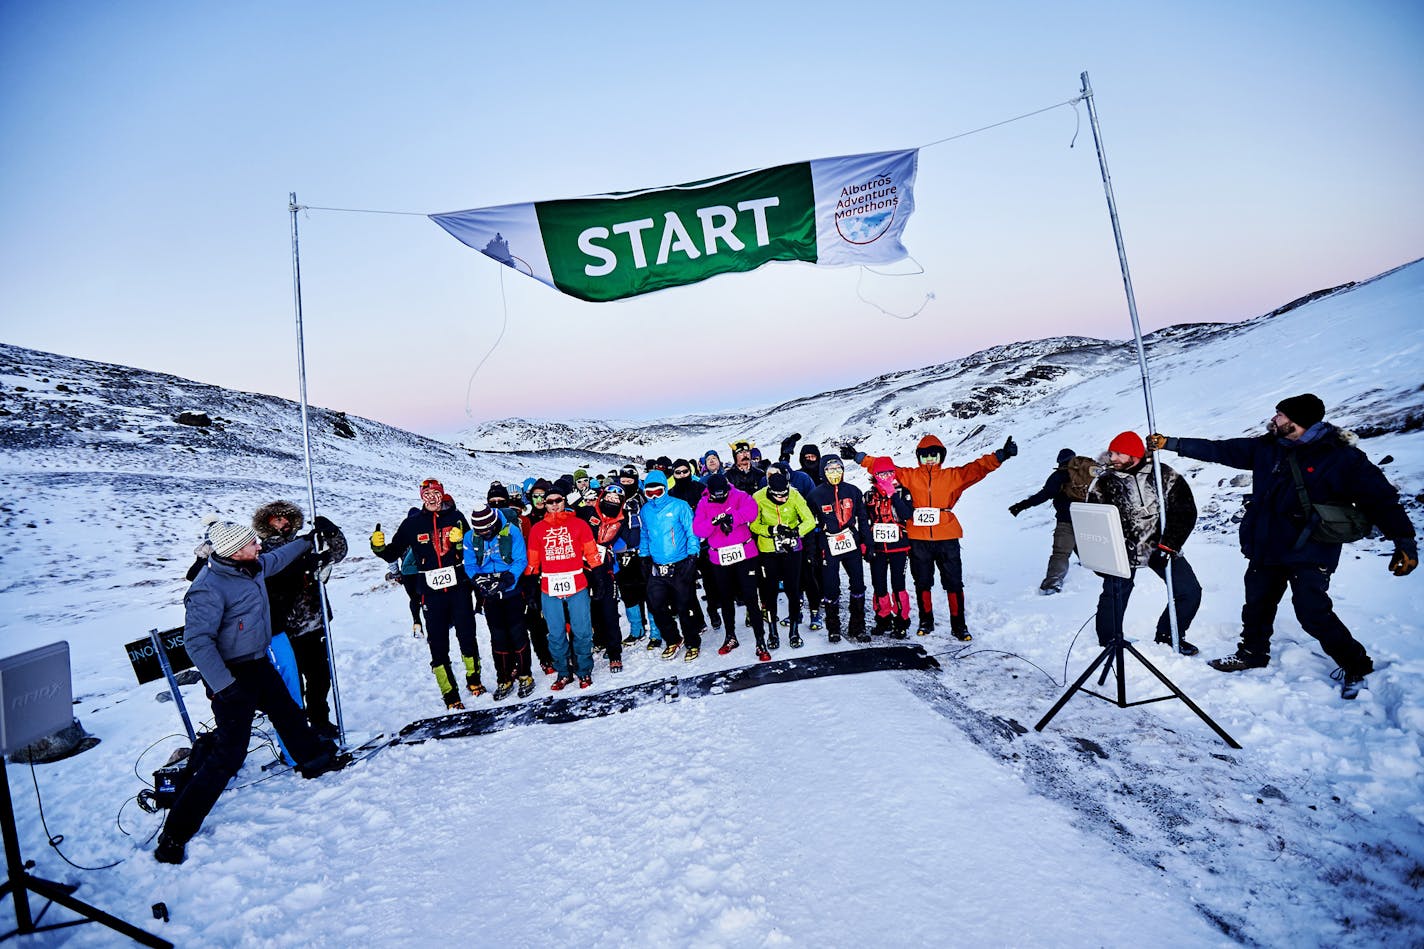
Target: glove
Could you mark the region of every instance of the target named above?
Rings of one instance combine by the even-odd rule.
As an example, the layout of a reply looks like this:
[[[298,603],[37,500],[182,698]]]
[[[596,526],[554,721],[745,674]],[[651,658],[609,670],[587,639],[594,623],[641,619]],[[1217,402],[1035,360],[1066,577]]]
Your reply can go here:
[[[868,552],[868,546],[863,542],[859,544],[859,552],[862,557],[866,556]]]
[[[394,584],[400,584],[401,580],[401,576],[400,569],[398,564],[392,564],[384,576],[386,580]]]
[[[797,533],[792,527],[785,525],[777,525],[774,529],[775,536],[782,538],[794,538]]]
[[[370,545],[373,552],[378,554],[383,551],[386,545],[386,539],[378,521],[373,532],[370,537]]]
[[[326,537],[334,536],[340,533],[339,528],[332,522],[324,516],[318,514],[313,521],[313,532],[319,536]]]
[[[212,553],[213,549],[211,542],[205,540],[194,549],[195,558],[199,560],[207,560]]]
[[[1161,450],[1167,446],[1168,437],[1158,433],[1154,433],[1148,435],[1145,441],[1146,446],[1149,451],[1157,451]]]
[[[801,437],[800,433],[794,433],[782,440],[780,446],[780,454],[784,456],[791,454],[794,450]]]
[[[1018,449],[1011,436],[1009,436],[1001,449],[995,451],[995,456],[1001,463],[1018,454]]]
[[[497,575],[497,577],[501,589],[512,589],[517,583],[517,579],[512,572],[504,571]]]
[[[452,545],[457,545],[462,542],[464,534],[463,530],[457,524],[448,529],[447,534],[447,540]]]
[[[1008,511],[1012,516],[1016,517],[1030,506],[1023,500],[1009,506]]]
[[[1405,576],[1412,572],[1418,565],[1418,553],[1416,541],[1412,539],[1395,540],[1396,548],[1389,565],[1390,571],[1397,576]]]
[[[843,460],[847,460],[852,461],[856,460],[856,446],[850,442],[840,445],[840,454]]]

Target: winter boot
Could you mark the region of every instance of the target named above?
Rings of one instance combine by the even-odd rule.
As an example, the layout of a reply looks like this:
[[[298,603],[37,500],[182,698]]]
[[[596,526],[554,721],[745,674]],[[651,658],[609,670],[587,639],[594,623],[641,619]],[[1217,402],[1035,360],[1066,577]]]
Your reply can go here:
[[[513,692],[515,685],[513,680],[506,682],[498,682],[497,687],[493,694],[494,701],[500,701],[508,697]]]
[[[763,662],[767,662],[771,660],[771,655],[765,643],[758,642],[756,646],[756,656],[759,661]]]
[[[858,596],[852,595],[849,604],[849,618],[845,633],[848,638],[859,643],[869,643],[871,638],[866,629],[865,600],[864,595]]]
[[[1188,641],[1185,636],[1179,634],[1179,647],[1178,651],[1181,655],[1189,657],[1197,655],[1199,651],[1198,647]],[[1160,644],[1171,645],[1171,635],[1169,631],[1166,635],[1159,632],[1155,637],[1155,643]]]
[[[1044,579],[1039,588],[1039,593],[1043,595],[1052,595],[1061,592],[1062,584],[1060,580]]]
[[[449,662],[432,665],[432,670],[447,708],[464,708],[458,688],[454,686],[454,674]]]
[[[660,654],[661,658],[665,660],[671,660],[676,656],[681,647],[681,643],[673,643],[666,646]]]
[[[799,633],[799,616],[792,620],[789,630],[788,641],[791,649],[798,649],[803,647],[804,643]]]
[[[810,614],[810,630],[817,631],[823,628],[822,613],[815,609],[811,609]]]
[[[885,635],[891,630],[893,613],[892,600],[890,596],[877,596],[874,598],[875,622],[872,631],[873,635]]]
[[[780,640],[778,626],[774,623],[769,628],[769,632],[767,638],[767,645],[770,651],[777,651],[780,647]]]
[[[1218,671],[1227,672],[1237,672],[1268,666],[1269,656],[1259,656],[1246,652],[1238,647],[1237,652],[1230,656],[1209,660],[1207,664]]]
[[[841,618],[838,608],[838,604],[828,601],[823,604],[823,614],[825,618],[825,627],[828,632],[828,641],[833,644],[841,642],[842,632]],[[812,629],[817,628],[814,619],[818,614],[813,611],[813,620]]]
[[[739,647],[739,643],[735,635],[729,631],[726,636],[723,644],[718,650],[718,655],[727,655],[732,651]]]
[[[918,605],[919,625],[916,633],[922,637],[931,634],[935,627],[931,591],[927,590],[918,591]]]
[[[488,690],[480,682],[481,668],[478,657],[462,656],[463,663],[465,668],[467,689],[472,696],[477,697],[483,694]]]
[[[525,698],[532,694],[535,689],[535,679],[531,676],[523,676],[518,678],[517,698]]]
[[[178,842],[166,834],[160,834],[154,853],[154,859],[159,862],[176,865],[184,863],[185,858],[185,844]]]
[[[892,617],[893,637],[901,639],[906,639],[910,625],[910,613],[911,603],[908,591],[900,591],[893,595]]]
[[[964,611],[963,592],[948,592],[947,597],[950,609],[951,633],[955,639],[964,642],[972,641],[973,636],[968,632]]]
[[[1354,700],[1365,686],[1366,676],[1346,673],[1342,668],[1337,668],[1331,675],[1332,679],[1341,682],[1341,698],[1347,700]]]
[[[644,635],[644,627],[641,605],[626,605],[625,610],[630,630],[629,635],[622,640],[623,645],[630,645],[642,639]]]

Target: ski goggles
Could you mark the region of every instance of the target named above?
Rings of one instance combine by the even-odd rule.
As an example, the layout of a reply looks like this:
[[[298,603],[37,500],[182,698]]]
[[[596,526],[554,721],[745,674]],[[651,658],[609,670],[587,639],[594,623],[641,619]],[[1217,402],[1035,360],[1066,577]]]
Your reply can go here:
[[[644,488],[643,494],[650,499],[654,499],[662,496],[665,492],[665,488],[661,485],[649,485]]]
[[[921,464],[929,464],[941,461],[944,457],[943,453],[938,451],[929,451],[920,453],[916,456]]]

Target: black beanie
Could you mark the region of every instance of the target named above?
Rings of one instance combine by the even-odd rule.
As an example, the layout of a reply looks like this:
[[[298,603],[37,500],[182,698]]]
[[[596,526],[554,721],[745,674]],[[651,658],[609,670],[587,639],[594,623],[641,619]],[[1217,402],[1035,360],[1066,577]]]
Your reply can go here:
[[[1323,402],[1313,394],[1308,393],[1284,399],[1276,406],[1277,410],[1283,414],[1294,423],[1305,430],[1324,420],[1325,410]]]
[[[1067,464],[1077,454],[1070,448],[1065,448],[1060,450],[1057,456],[1057,464],[1062,465]]]
[[[780,469],[773,469],[768,476],[768,493],[782,494],[789,490],[789,482],[787,477]]]
[[[487,493],[487,500],[492,500],[499,499],[508,500],[509,496],[508,489],[500,482],[496,481],[491,483]]]
[[[710,497],[724,497],[728,495],[730,486],[727,478],[720,471],[708,477],[706,481],[706,488]]]

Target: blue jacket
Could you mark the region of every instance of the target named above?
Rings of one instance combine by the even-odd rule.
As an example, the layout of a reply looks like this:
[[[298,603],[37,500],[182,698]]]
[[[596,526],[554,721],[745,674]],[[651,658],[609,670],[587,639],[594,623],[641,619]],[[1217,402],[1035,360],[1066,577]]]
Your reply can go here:
[[[1288,459],[1294,454],[1311,504],[1354,504],[1391,540],[1414,538],[1415,531],[1394,487],[1362,451],[1347,442],[1336,427],[1321,421],[1295,442],[1269,435],[1221,440],[1184,438],[1170,439],[1166,447],[1188,457],[1252,471],[1252,495],[1239,529],[1242,552],[1250,560],[1268,564],[1310,564],[1333,570],[1338,564],[1342,545],[1302,539],[1313,526],[1301,506]]]
[[[639,512],[641,534],[639,550],[641,556],[651,557],[655,564],[666,565],[697,555],[701,544],[693,531],[693,510],[688,504],[664,492],[661,497],[645,502]],[[660,471],[653,471],[644,484],[666,484],[666,478]]]
[[[526,542],[519,525],[507,510],[495,510],[501,522],[500,530],[488,541],[472,530],[465,534],[463,539],[465,571],[471,579],[484,575],[496,575],[507,572],[513,576],[513,582],[497,590],[500,597],[510,596],[517,590],[519,578],[528,566]]]
[[[305,538],[299,538],[258,557],[251,573],[236,562],[211,555],[185,595],[185,645],[188,653],[210,689],[218,693],[235,681],[226,662],[265,657],[272,636],[271,619],[266,577],[278,573],[311,549],[311,542]]]

